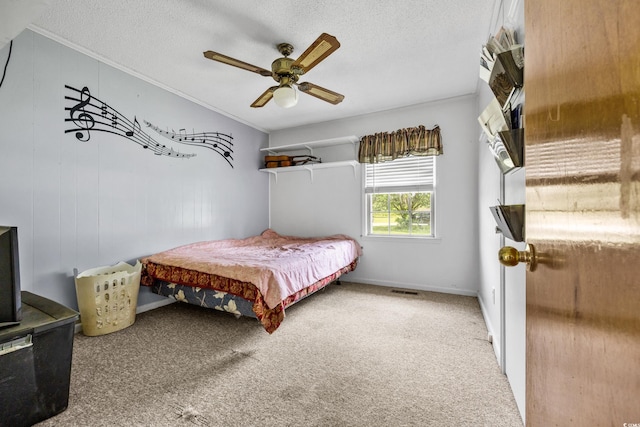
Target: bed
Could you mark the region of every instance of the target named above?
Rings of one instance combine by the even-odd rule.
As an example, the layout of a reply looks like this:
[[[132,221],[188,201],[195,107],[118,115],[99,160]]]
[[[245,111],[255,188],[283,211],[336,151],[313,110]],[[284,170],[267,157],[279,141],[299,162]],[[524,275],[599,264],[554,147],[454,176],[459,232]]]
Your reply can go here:
[[[344,274],[354,270],[362,253],[360,245],[351,237],[341,234],[323,237],[301,237],[280,235],[270,228],[259,235],[241,239],[230,239],[199,242],[181,246],[143,258],[142,263],[141,284],[150,287],[152,292],[173,298],[179,301],[228,312],[238,316],[248,316],[257,318],[267,332],[273,333],[283,321],[286,308],[330,284]]]

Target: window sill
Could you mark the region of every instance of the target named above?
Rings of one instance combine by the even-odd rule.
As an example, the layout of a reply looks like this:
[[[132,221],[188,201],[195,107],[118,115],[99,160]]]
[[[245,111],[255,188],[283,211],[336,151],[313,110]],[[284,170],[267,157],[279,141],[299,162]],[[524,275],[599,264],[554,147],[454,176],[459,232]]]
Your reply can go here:
[[[406,244],[404,243],[419,244],[440,244],[442,240],[440,237],[408,237],[400,236],[368,235],[364,235],[361,237],[363,241],[378,242],[399,243]]]

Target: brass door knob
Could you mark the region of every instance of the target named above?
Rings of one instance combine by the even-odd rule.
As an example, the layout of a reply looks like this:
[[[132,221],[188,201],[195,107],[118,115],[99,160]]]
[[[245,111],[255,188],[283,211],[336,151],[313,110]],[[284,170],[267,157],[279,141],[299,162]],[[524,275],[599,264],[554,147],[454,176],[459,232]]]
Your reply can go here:
[[[535,247],[531,244],[527,244],[524,251],[519,251],[515,248],[510,246],[506,246],[500,249],[498,255],[500,263],[506,266],[516,266],[518,263],[523,262],[527,264],[527,269],[533,272],[537,267],[538,259]]]

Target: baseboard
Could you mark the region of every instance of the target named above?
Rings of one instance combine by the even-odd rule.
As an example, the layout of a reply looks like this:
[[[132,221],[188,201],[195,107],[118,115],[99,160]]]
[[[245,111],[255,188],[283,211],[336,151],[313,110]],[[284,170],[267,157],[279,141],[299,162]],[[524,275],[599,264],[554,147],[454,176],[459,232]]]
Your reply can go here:
[[[136,309],[136,314],[138,314],[155,309],[171,304],[175,303],[178,301],[172,298],[166,298],[139,306]]]
[[[478,299],[482,315],[485,322],[488,332],[488,340],[490,336],[491,337],[490,341],[492,345],[495,354],[499,365],[501,360],[500,341],[499,333],[497,335],[494,329],[486,307],[482,298],[478,294]]]
[[[401,288],[422,291],[444,293],[465,296],[477,297],[477,291],[453,288],[449,288],[428,286],[417,285],[413,283],[406,283],[395,281],[384,281],[362,278],[354,276],[344,277],[343,281],[381,286],[395,288]]]

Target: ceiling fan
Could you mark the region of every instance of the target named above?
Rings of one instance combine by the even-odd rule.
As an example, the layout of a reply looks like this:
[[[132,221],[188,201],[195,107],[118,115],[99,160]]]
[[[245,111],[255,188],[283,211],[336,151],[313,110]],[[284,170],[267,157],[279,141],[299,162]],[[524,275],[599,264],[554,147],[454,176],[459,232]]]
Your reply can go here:
[[[309,82],[298,83],[299,77],[306,73],[340,47],[338,40],[333,36],[323,33],[295,60],[289,58],[293,51],[293,45],[286,43],[277,44],[277,49],[284,56],[272,62],[271,71],[230,57],[210,50],[203,53],[206,58],[257,73],[263,76],[270,76],[279,84],[269,88],[250,105],[255,108],[262,107],[273,98],[280,107],[288,108],[297,104],[297,93],[295,86],[302,92],[310,95],[335,105],[339,103],[344,99],[343,95]]]

